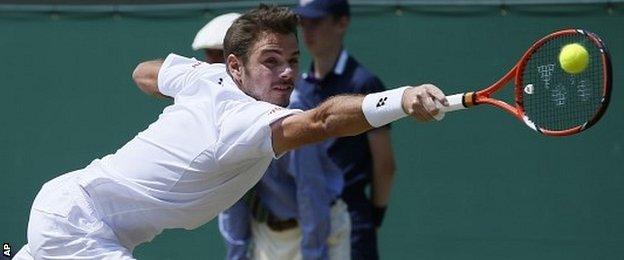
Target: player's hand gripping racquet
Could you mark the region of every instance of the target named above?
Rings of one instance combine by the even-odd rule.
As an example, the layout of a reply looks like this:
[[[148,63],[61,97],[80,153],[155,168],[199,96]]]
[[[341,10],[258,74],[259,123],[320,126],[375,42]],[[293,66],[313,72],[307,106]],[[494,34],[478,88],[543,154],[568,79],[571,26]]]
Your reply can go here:
[[[441,119],[445,112],[455,111],[482,104],[488,104],[503,109],[517,118],[536,131],[549,136],[563,136],[575,134],[587,129],[596,123],[606,110],[609,102],[611,85],[611,67],[609,55],[603,42],[597,35],[587,31],[578,29],[567,29],[552,33],[534,43],[525,53],[519,61],[508,73],[495,83],[485,89],[474,92],[468,92],[447,96],[450,106],[441,108],[441,112],[436,118]],[[572,72],[564,70],[560,63],[559,56],[563,46],[575,43],[579,44],[585,48],[587,55],[586,67],[581,64],[580,70],[577,65]],[[500,100],[492,98],[492,94],[507,85],[513,79],[515,87],[515,105],[511,105]]]

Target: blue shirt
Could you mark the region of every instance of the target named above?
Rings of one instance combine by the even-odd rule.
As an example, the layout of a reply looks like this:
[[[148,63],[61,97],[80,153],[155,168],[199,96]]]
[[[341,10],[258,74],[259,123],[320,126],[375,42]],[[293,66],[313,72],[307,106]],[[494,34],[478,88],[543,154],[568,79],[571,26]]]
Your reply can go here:
[[[331,202],[340,197],[344,187],[351,184],[369,182],[372,171],[371,157],[366,134],[358,135],[359,136],[325,140],[321,143],[305,146],[290,152],[278,160],[274,160],[255,189],[262,205],[281,220],[296,218],[302,231],[302,258],[307,259],[328,259],[327,239],[330,233],[330,212]],[[385,89],[380,81],[349,56],[346,51],[342,51],[332,71],[322,80],[318,80],[305,74],[298,82],[291,98],[290,108],[306,110],[313,108],[331,96],[347,93],[366,93],[382,91]],[[228,247],[228,259],[247,259],[245,254],[250,234],[249,227],[249,210],[244,202],[240,201],[220,215],[220,229]]]
[[[264,176],[255,188],[255,193],[263,207],[279,219],[284,220],[292,218],[297,218],[302,232],[302,258],[307,259],[327,259],[328,251],[326,241],[330,231],[330,203],[339,196],[343,178],[333,163],[327,158],[315,157],[321,153],[318,146],[306,146],[288,154],[272,162]],[[247,253],[249,241],[251,234],[249,225],[251,217],[251,212],[246,202],[241,200],[219,215],[219,227],[225,242],[228,248],[227,259],[248,259]],[[294,174],[298,172],[313,173],[314,175]]]
[[[318,153],[315,157],[328,158],[337,166],[340,173],[344,178],[344,186],[340,188],[342,192],[341,196],[348,206],[352,223],[352,230],[369,229],[375,229],[372,213],[373,206],[365,191],[366,187],[371,183],[373,167],[371,154],[367,134],[361,134],[356,136],[333,139],[314,145],[319,146]],[[328,73],[322,80],[314,78],[314,67],[309,74],[304,74],[297,84],[295,92],[291,98],[295,103],[292,107],[306,110],[317,106],[329,97],[341,94],[365,94],[384,91],[385,87],[379,79],[360,64],[343,49],[332,72]],[[308,173],[304,175],[312,176],[316,173]]]
[[[313,67],[311,72],[303,75],[297,84],[296,89],[291,97],[291,101],[297,103],[290,107],[307,110],[315,107],[328,98],[336,95],[345,94],[366,94],[375,92],[386,91],[382,82],[343,50],[332,72],[327,75],[321,80],[313,78]],[[366,134],[361,134],[353,137],[344,137],[331,140],[318,144],[323,148],[321,152],[325,152],[328,157],[337,165],[344,176],[345,182],[345,186],[353,185],[359,182],[370,182],[372,174],[372,160],[368,140]]]

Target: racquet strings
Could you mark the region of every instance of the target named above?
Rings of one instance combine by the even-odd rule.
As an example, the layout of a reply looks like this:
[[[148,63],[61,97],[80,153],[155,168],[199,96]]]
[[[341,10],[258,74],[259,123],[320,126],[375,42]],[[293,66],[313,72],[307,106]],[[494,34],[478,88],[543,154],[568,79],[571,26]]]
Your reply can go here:
[[[604,88],[605,80],[603,72],[604,68],[600,48],[586,35],[578,33],[576,34],[567,34],[554,37],[548,40],[530,55],[522,72],[522,77],[519,85],[522,89],[522,103],[527,117],[540,128],[555,131],[567,130],[584,124],[592,119],[597,114],[601,107],[604,94]],[[585,70],[577,74],[571,74],[564,71],[561,67],[558,60],[559,54],[564,45],[578,43],[585,47],[589,54],[589,63]],[[534,87],[527,87],[530,83]]]

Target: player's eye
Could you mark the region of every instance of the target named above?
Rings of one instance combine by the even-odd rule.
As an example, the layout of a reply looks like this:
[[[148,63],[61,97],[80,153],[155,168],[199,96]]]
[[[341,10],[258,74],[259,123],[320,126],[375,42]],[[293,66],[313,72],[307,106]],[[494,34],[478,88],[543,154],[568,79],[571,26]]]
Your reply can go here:
[[[278,64],[278,60],[277,59],[273,57],[268,57],[270,58],[265,59],[264,64],[269,67],[273,67],[277,65]]]

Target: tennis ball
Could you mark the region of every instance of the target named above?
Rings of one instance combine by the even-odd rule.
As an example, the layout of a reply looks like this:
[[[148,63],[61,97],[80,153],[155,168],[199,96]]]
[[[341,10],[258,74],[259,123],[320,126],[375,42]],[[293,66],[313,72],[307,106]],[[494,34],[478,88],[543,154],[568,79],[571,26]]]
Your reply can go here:
[[[577,43],[571,43],[573,44],[568,44],[563,47],[559,55],[559,60],[561,68],[568,73],[572,74],[576,74],[580,73],[584,71],[588,65],[589,61],[589,56],[587,50],[581,45]]]

